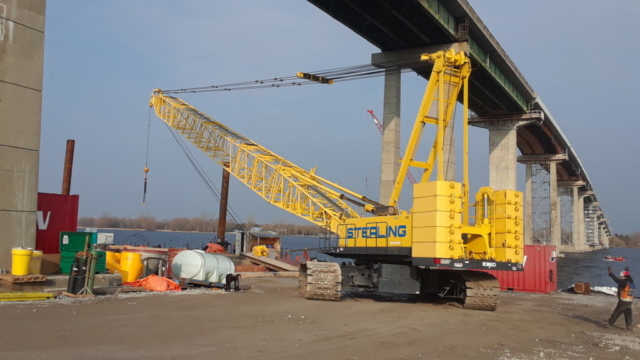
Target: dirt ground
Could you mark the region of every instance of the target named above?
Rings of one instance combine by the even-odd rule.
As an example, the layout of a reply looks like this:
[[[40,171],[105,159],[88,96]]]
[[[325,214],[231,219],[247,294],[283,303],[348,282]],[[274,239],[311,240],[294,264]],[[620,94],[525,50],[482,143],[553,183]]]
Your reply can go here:
[[[616,298],[602,295],[587,296],[566,294],[542,295],[503,293],[499,310],[492,312],[463,310],[450,305],[418,301],[412,297],[390,299],[382,296],[348,296],[340,302],[325,302],[305,300],[297,293],[297,278],[256,278],[244,280],[243,284],[253,285],[253,289],[239,293],[228,293],[206,290],[167,294],[129,293],[89,299],[70,299],[25,303],[4,303],[0,305],[0,359],[330,359],[633,359],[640,359],[640,327],[631,333],[623,329],[625,320],[620,319],[614,328],[604,328],[599,321],[608,316],[615,305]]]

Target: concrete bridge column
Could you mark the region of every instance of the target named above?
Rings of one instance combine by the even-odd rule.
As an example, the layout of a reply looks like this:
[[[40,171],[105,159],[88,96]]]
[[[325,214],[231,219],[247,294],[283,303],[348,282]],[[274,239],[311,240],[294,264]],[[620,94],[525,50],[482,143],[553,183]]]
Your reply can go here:
[[[489,132],[489,186],[496,190],[503,190],[508,189],[517,190],[517,132],[516,134],[517,125],[509,123],[507,124],[493,124],[488,126]]]
[[[600,229],[599,222],[596,220],[595,220],[592,225],[592,230],[594,234],[594,247],[595,245],[598,249],[600,245]]]
[[[571,188],[571,199],[572,203],[571,212],[572,224],[571,235],[572,245],[564,245],[562,251],[579,252],[583,252],[585,249],[583,233],[584,229],[584,196],[581,196],[579,189],[587,184],[583,181],[559,181],[558,186]]]
[[[525,177],[526,177],[524,197],[524,237],[526,245],[534,245],[532,233],[533,231],[533,190],[532,167],[532,163],[528,162],[524,164],[526,168]]]
[[[517,153],[517,128],[524,125],[534,122],[539,122],[543,120],[543,113],[539,111],[532,111],[526,113],[503,116],[473,116],[469,118],[469,124],[471,125],[485,128],[489,130],[489,186],[496,190],[517,190],[517,164],[518,160]]]
[[[0,231],[0,269],[11,269],[11,247],[35,247],[41,116],[44,46],[45,12],[46,0],[17,1],[0,0],[0,75]]]
[[[383,204],[388,204],[396,181],[400,166],[400,154],[401,106],[401,73],[399,68],[385,69],[384,97],[383,120],[382,150],[381,163],[380,188],[380,202]]]
[[[574,215],[573,234],[574,244],[576,247],[576,251],[583,252],[587,250],[585,235],[584,218],[584,199],[585,195],[579,191],[579,187],[574,185],[573,189],[574,205]]]
[[[549,186],[550,196],[550,217],[551,239],[551,244],[556,245],[557,249],[560,249],[561,243],[561,215],[560,202],[558,192],[557,169],[555,160],[549,163],[550,187]]]

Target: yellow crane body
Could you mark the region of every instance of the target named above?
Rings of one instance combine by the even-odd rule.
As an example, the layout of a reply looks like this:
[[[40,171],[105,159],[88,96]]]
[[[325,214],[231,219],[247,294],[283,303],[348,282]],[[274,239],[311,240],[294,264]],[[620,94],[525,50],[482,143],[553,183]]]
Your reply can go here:
[[[230,173],[270,203],[335,233],[336,242],[322,251],[334,257],[354,260],[356,264],[308,262],[301,265],[300,291],[308,299],[337,300],[343,288],[406,294],[432,294],[462,302],[466,309],[495,310],[499,299],[499,284],[493,275],[476,270],[496,270],[521,271],[523,264],[523,195],[515,190],[494,190],[488,187],[480,188],[472,202],[469,196],[468,165],[468,83],[472,65],[465,53],[450,50],[421,55],[421,60],[433,63],[433,70],[412,130],[389,203],[381,204],[316,175],[315,170],[306,171],[245,137],[179,99],[165,94],[159,89],[154,90],[150,104],[165,123],[222,166],[227,165]],[[447,133],[453,133],[455,108],[462,91],[463,177],[461,183],[445,179],[445,146]],[[410,211],[398,210],[398,203],[407,171],[412,166],[423,172],[421,180],[413,185],[413,202]],[[435,136],[427,159],[419,159],[418,148],[426,125],[435,125]]]
[[[396,248],[388,253],[410,255],[414,265],[436,265],[428,263],[435,259],[474,260],[502,262],[511,265],[523,262],[523,217],[522,196],[520,192],[509,190],[493,191],[489,188],[483,188],[475,204],[476,212],[475,225],[463,225],[461,210],[462,192],[461,183],[442,181],[434,181],[414,184],[414,199],[411,213],[392,216],[353,218],[338,226],[336,233],[339,240],[338,252],[344,253],[361,252],[369,248]]]

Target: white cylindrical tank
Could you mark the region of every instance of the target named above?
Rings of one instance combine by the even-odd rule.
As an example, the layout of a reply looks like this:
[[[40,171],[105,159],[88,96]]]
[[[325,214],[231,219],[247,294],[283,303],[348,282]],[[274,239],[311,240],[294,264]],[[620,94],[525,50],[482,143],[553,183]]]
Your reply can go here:
[[[217,254],[206,253],[200,250],[186,250],[177,254],[174,258],[171,265],[174,277],[199,280],[213,282],[224,282],[226,275],[234,273],[235,269],[235,265],[228,257]]]

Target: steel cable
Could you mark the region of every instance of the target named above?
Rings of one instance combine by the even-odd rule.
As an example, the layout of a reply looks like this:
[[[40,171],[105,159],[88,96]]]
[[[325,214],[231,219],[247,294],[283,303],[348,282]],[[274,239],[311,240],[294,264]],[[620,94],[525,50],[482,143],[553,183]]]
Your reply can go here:
[[[197,160],[185,142],[187,142],[171,127],[165,123],[171,134],[178,144],[187,158],[194,168],[205,185],[212,194],[216,201],[220,202],[220,195],[219,191]],[[239,216],[228,203],[228,214],[233,224],[237,227],[245,228],[244,224],[239,220]]]
[[[429,63],[420,61],[414,57],[410,57],[402,59],[397,59],[392,62],[380,63],[379,67],[369,64],[358,65],[311,72],[309,74],[338,82],[357,80],[381,76],[385,74],[388,69],[395,69],[402,73],[409,72],[421,67],[429,66]],[[213,92],[243,90],[248,90],[270,88],[275,88],[319,84],[319,82],[312,80],[301,79],[296,76],[288,76],[286,77],[276,77],[267,79],[198,87],[163,90],[163,92],[167,94]]]

